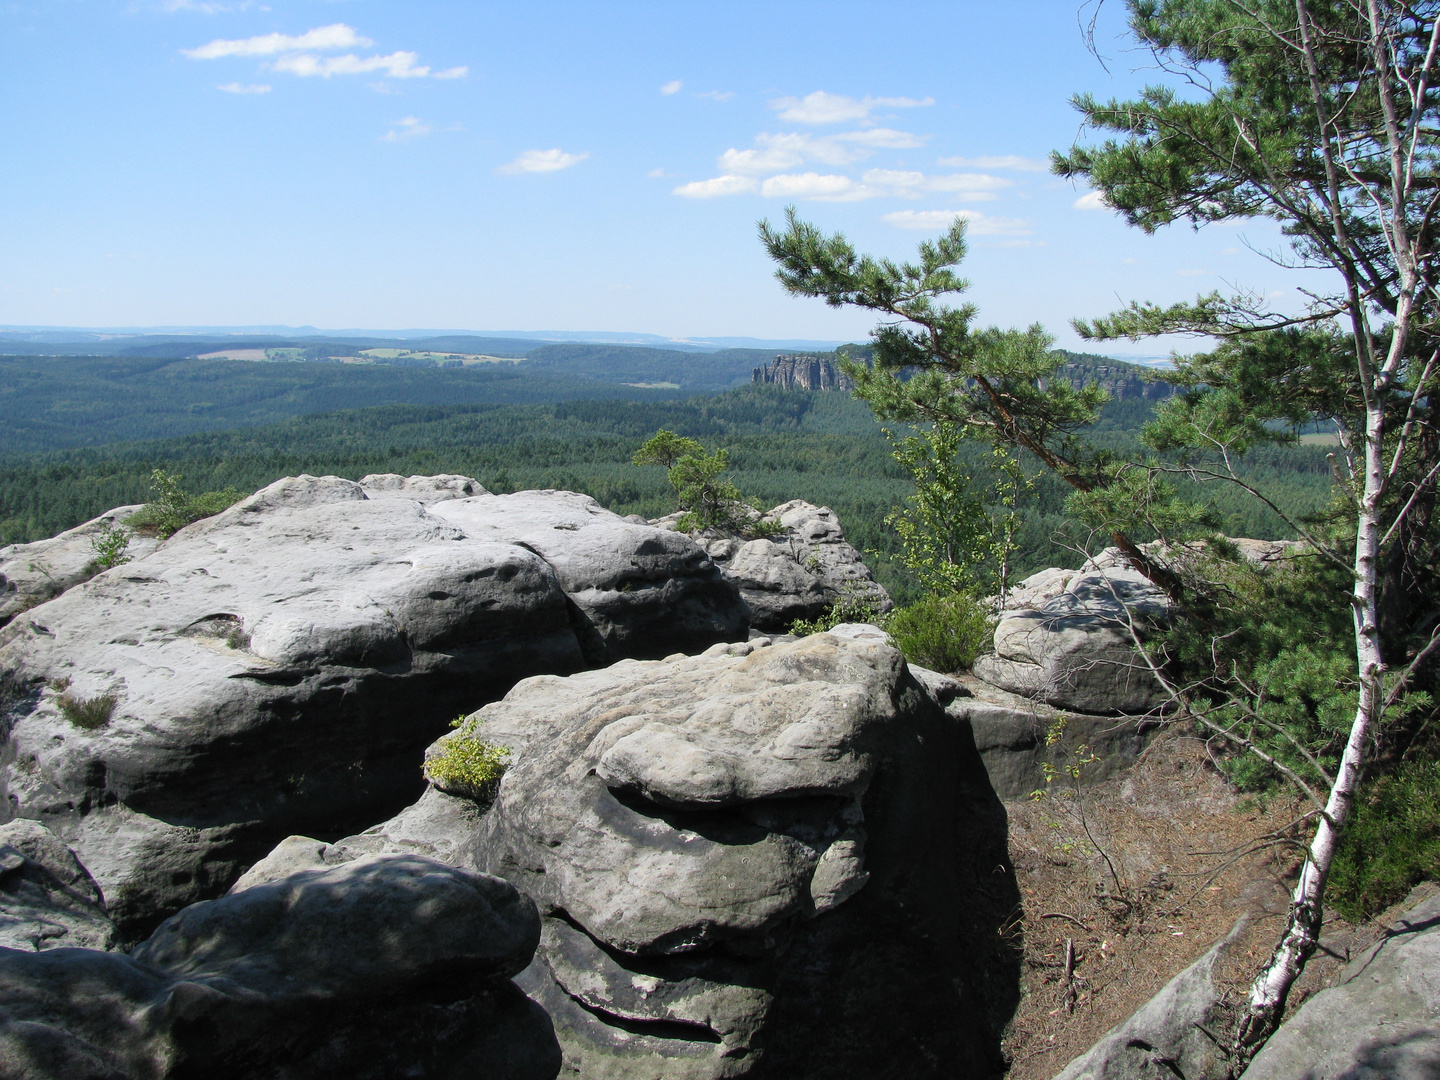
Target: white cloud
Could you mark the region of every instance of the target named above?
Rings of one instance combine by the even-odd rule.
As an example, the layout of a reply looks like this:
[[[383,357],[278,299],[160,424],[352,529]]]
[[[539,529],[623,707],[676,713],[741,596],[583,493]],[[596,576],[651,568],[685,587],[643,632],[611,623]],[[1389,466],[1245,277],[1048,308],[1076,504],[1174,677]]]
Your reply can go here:
[[[167,12],[190,11],[208,14],[239,12],[244,11],[254,6],[252,0],[237,0],[237,2],[218,2],[218,0],[164,0],[160,7]],[[262,6],[261,10],[270,10]]]
[[[192,59],[211,60],[229,57],[278,57],[270,65],[272,70],[304,77],[380,73],[389,78],[418,78],[455,79],[468,75],[468,67],[461,66],[435,71],[428,66],[417,64],[417,53],[399,50],[387,55],[360,57],[352,54],[323,58],[315,53],[370,46],[374,43],[345,24],[338,23],[310,30],[300,35],[271,34],[242,39],[218,39],[195,49],[181,51]]]
[[[917,99],[902,97],[867,97],[860,99],[816,91],[802,98],[786,97],[773,100],[770,106],[778,111],[781,119],[791,122],[813,125],[821,125],[851,121],[867,121],[875,108],[907,108],[934,105],[934,98]]]
[[[673,80],[661,86],[659,91],[663,95],[672,95],[679,92],[683,86],[682,80]]]
[[[813,172],[799,174],[783,174],[767,178],[760,187],[762,195],[770,197],[815,199],[829,201],[854,201],[871,197],[874,193],[848,177],[841,175],[824,175]]]
[[[1034,232],[1028,221],[1021,219],[991,216],[972,210],[961,210],[897,211],[884,215],[882,220],[899,228],[933,231],[947,230],[958,217],[967,220],[967,232],[973,236],[1028,236]]]
[[[645,175],[650,178],[663,178],[667,175],[663,167],[650,170]]]
[[[1098,191],[1092,191],[1078,198],[1072,204],[1074,208],[1082,210],[1108,210],[1112,208],[1104,201],[1102,193]]]
[[[530,150],[523,152],[513,161],[495,170],[504,174],[542,173],[559,171],[573,166],[589,157],[588,153],[572,154],[555,148],[548,150]]]
[[[993,169],[1008,169],[1021,171],[1044,172],[1049,170],[1049,162],[1042,159],[1033,159],[1015,155],[964,157],[963,156],[940,158],[937,163],[943,166],[962,168]]]
[[[352,54],[325,58],[306,53],[290,54],[281,57],[271,65],[273,70],[293,74],[300,77],[330,77],[334,75],[366,74],[380,71],[389,77],[398,79],[431,77],[441,79],[459,78],[467,74],[468,69],[463,66],[432,73],[431,67],[416,64],[417,54],[409,51],[398,51],[384,56],[358,57]]]
[[[723,175],[712,179],[691,182],[674,188],[672,193],[686,198],[712,198],[754,192],[759,184],[753,178],[735,175]]]
[[[392,128],[382,137],[382,141],[399,142],[404,142],[427,135],[434,129],[432,125],[414,116],[407,116],[396,122]]]
[[[997,190],[1014,185],[1013,181],[980,173],[960,173],[945,175],[929,175],[916,171],[871,169],[864,174],[863,179],[866,184],[885,189],[892,193],[909,197],[917,197],[928,192],[942,192],[953,193],[972,200],[993,200]]]
[[[693,96],[707,98],[722,103],[727,102],[736,96],[733,91],[727,91],[709,90],[711,91],[697,92]]]
[[[928,137],[888,128],[872,128],[859,131],[836,134],[825,138],[837,142],[846,142],[873,148],[900,149],[920,148]]]
[[[769,149],[727,150],[719,157],[719,166],[724,174],[749,174],[772,173],[802,164],[805,157],[796,150],[783,147]]]
[[[242,39],[217,39],[199,48],[180,51],[191,58],[208,60],[232,56],[265,56],[304,50],[325,51],[369,46],[374,42],[361,36],[352,28],[342,23],[312,29],[298,36],[275,33]]]
[[[217,85],[217,89],[224,92],[233,94],[246,95],[262,94],[271,92],[273,88],[270,84],[244,84],[237,82]]]

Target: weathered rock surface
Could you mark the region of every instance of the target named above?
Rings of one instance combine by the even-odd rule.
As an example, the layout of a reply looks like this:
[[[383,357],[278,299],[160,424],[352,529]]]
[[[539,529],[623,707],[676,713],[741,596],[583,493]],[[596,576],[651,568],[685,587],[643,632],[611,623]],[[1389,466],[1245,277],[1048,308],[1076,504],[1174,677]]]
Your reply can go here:
[[[1047,787],[1047,765],[1060,769],[1084,748],[1097,759],[1086,765],[1077,781],[1083,786],[1095,784],[1133,765],[1159,726],[1142,718],[1091,715],[1063,710],[1000,689],[970,675],[948,676],[911,665],[911,671],[948,715],[969,727],[996,794],[1003,800],[1021,800]]]
[[[1169,617],[1169,600],[1143,576],[1128,567],[1110,565],[1071,574],[1048,569],[1025,580],[1000,616],[994,635],[994,652],[977,658],[973,669],[976,676],[1002,689],[1057,707],[1091,714],[1144,713],[1162,704],[1166,695],[1135,648],[1133,634]],[[1010,605],[1026,603],[1038,606],[1018,609]]]
[[[1274,1034],[1242,1075],[1244,1080],[1433,1080],[1440,1075],[1440,897],[1439,893],[1401,917],[1384,939],[1349,963],[1333,987],[1315,994]]]
[[[116,929],[106,913],[100,891],[72,851],[36,820],[18,819],[0,826],[0,948],[34,951],[64,947],[107,950],[115,943]]]
[[[544,920],[538,958],[517,981],[552,1017],[570,1070],[586,1077],[662,1078],[983,1075],[998,1069],[998,1032],[1014,1003],[1014,976],[995,932],[1017,899],[1005,852],[1004,817],[964,726],[949,719],[909,674],[899,653],[883,642],[823,634],[779,646],[757,641],[713,646],[705,655],[619,664],[570,676],[529,678],[479,714],[482,736],[510,747],[513,760],[488,811],[434,791],[396,819],[330,846],[297,840],[275,859],[335,860],[360,851],[428,850],[460,866],[478,867],[513,881],[537,901]]]
[[[518,679],[542,671],[566,672],[626,656],[657,656],[744,636],[746,611],[734,587],[688,537],[621,520],[585,496],[560,491],[464,496],[472,482],[462,477],[368,477],[371,487],[332,477],[281,479],[221,514],[182,529],[150,555],[106,572],[18,618],[0,633],[0,667],[22,691],[9,705],[8,812],[42,820],[74,849],[101,886],[113,918],[134,931],[194,900],[222,893],[241,871],[289,833],[342,833],[385,818],[420,792],[419,754],[453,716],[497,697]]]
[[[1238,926],[1228,936],[1173,979],[1136,1013],[1109,1031],[1095,1046],[1069,1064],[1054,1080],[1194,1080],[1222,1080],[1228,1073],[1227,1053],[1215,1040],[1223,1038],[1229,1016],[1213,974],[1242,927]]]
[[[792,355],[778,355],[770,363],[753,369],[752,382],[759,384],[775,385],[790,389],[850,391],[853,387],[853,381],[840,370],[833,359],[824,357]]]
[[[507,883],[414,855],[359,859],[341,867],[296,873],[185,909],[129,955],[61,948],[33,955],[0,949],[0,1074],[37,1080],[149,1080],[185,1077],[307,1078],[486,1077],[550,1080],[560,1065],[550,1021],[507,980],[528,963],[540,932],[535,906]]]
[[[115,508],[91,520],[51,538],[31,543],[0,547],[0,627],[4,626],[18,614],[58,595],[92,576],[89,567],[97,556],[91,541],[105,529],[120,524],[141,508],[141,503]],[[126,553],[132,559],[144,557],[159,544],[154,537],[132,535]]]
[[[798,499],[778,506],[760,517],[761,522],[783,525],[783,531],[772,538],[747,541],[735,538],[701,539],[709,555],[736,584],[752,612],[751,626],[762,631],[782,631],[797,619],[813,619],[842,599],[850,598],[871,606],[878,614],[890,611],[894,605],[886,591],[872,576],[859,551],[847,542],[835,512]]]

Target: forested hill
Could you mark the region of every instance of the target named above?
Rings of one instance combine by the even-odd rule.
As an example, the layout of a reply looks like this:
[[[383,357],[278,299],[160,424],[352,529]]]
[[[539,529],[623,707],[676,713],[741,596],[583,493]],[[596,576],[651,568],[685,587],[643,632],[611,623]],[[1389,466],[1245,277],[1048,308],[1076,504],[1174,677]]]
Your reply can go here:
[[[633,387],[555,372],[520,371],[514,364],[488,364],[462,368],[414,368],[394,366],[152,358],[0,357],[0,456],[188,434],[277,421],[303,414],[386,405],[535,403],[571,399],[659,398],[679,396],[681,391]]]
[[[305,472],[358,478],[369,472],[466,473],[496,491],[554,487],[588,492],[615,511],[656,516],[676,508],[662,469],[632,466],[631,458],[644,439],[663,427],[730,450],[733,478],[745,496],[766,507],[797,497],[833,507],[886,586],[903,598],[913,587],[896,563],[895,539],[883,518],[914,491],[867,406],[846,394],[746,386],[717,395],[676,399],[571,401],[545,404],[468,404],[398,405],[296,417],[281,422],[167,439],[0,458],[0,544],[46,537],[116,505],[144,501],[150,496],[150,472],[157,467],[182,475],[190,492],[233,487],[249,492],[280,477]],[[1264,487],[1287,512],[1310,512],[1325,503],[1331,485],[1323,447],[1298,446],[1258,450],[1246,464],[1250,481]],[[1065,544],[1064,485],[1032,462],[1037,488],[1026,500],[1017,566],[1023,571],[1074,559]],[[1284,537],[1284,525],[1254,500],[1220,488],[1212,493],[1231,535]],[[1135,451],[1135,432],[1150,412],[1151,402],[1135,399],[1110,403],[1091,434],[1096,442],[1118,451]],[[987,485],[982,444],[966,445],[980,483]]]

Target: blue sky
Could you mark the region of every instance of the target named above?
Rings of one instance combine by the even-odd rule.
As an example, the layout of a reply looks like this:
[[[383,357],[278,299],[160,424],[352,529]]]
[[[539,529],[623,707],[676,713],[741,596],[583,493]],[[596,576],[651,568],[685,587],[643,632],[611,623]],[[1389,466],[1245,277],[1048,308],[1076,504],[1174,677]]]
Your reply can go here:
[[[1047,153],[1080,137],[1070,94],[1129,95],[1156,73],[1123,42],[1120,0],[1101,6],[1097,38],[1106,66],[1085,49],[1078,2],[608,2],[483,3],[436,0],[0,0],[0,325],[307,325],[337,327],[635,331],[677,336],[862,339],[874,320],[783,295],[755,238],[755,222],[796,202],[803,216],[875,253],[902,257],[961,211],[971,219],[971,253],[963,268],[984,324],[1043,324],[1068,348],[1078,344],[1067,320],[1101,314],[1134,297],[1169,302],[1230,283],[1271,295],[1280,308],[1298,305],[1300,277],[1256,255],[1281,243],[1273,227],[1174,229],[1148,238],[1043,169]],[[1107,352],[1152,356],[1165,346],[1119,343]]]

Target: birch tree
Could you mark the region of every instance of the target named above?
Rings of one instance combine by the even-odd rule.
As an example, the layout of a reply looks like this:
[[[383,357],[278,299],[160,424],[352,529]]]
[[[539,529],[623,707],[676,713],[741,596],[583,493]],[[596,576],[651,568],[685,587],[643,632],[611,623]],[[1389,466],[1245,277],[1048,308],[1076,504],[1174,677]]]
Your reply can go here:
[[[1367,751],[1390,707],[1432,660],[1439,638],[1405,633],[1406,561],[1428,539],[1440,466],[1431,402],[1437,363],[1435,218],[1440,199],[1436,77],[1440,3],[1387,0],[1129,0],[1131,31],[1182,87],[1151,86],[1137,100],[1101,102],[1083,94],[1074,101],[1089,128],[1113,136],[1101,145],[1053,155],[1056,173],[1089,181],[1110,206],[1147,233],[1177,220],[1197,226],[1249,218],[1273,218],[1290,240],[1284,262],[1328,271],[1333,288],[1313,294],[1301,315],[1270,312],[1255,296],[1212,294],[1169,308],[1143,302],[1076,327],[1093,340],[1189,331],[1229,342],[1210,356],[1179,358],[1176,379],[1188,388],[1158,437],[1171,446],[1208,446],[1221,457],[1274,434],[1265,421],[1329,417],[1339,430],[1338,479],[1348,498],[1354,545],[1344,550],[1311,535],[1318,552],[1348,567],[1358,699],[1351,728],[1295,887],[1284,934],[1254,981],[1236,1040],[1237,1073],[1281,1021],[1288,994],[1318,943],[1326,881],[1359,788]]]

